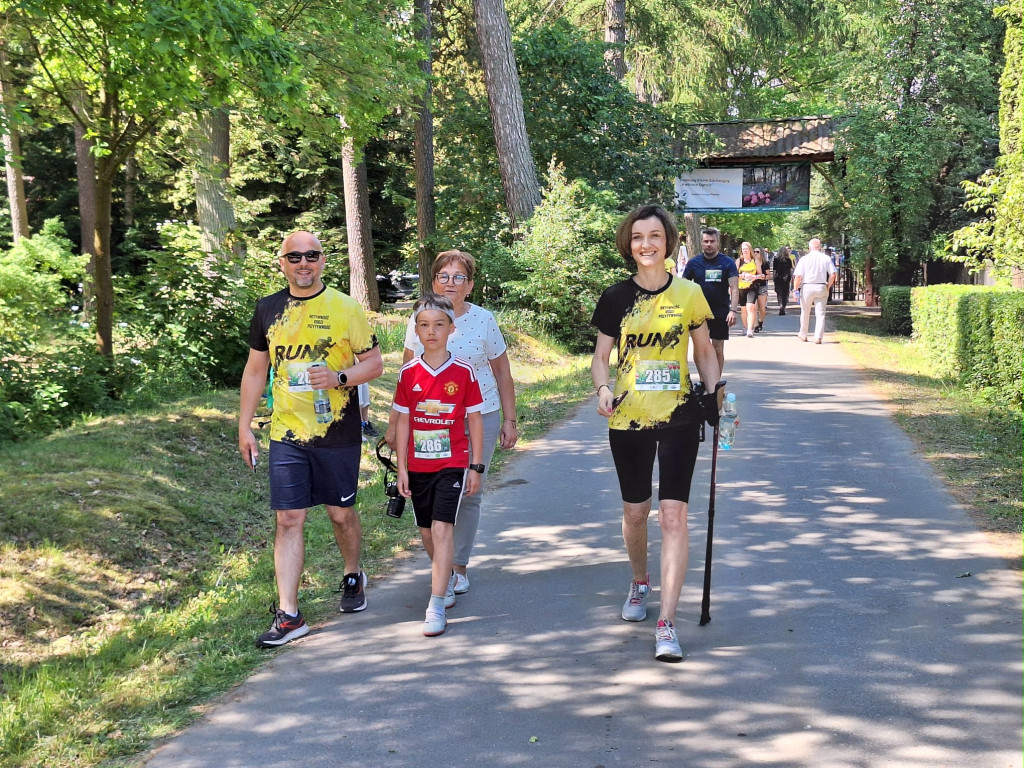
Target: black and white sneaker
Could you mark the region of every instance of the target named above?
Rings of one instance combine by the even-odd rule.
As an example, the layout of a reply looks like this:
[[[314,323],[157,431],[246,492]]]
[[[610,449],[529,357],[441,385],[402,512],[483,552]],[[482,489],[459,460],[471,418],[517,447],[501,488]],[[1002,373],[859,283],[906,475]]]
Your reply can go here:
[[[358,612],[364,610],[367,605],[364,588],[367,583],[367,576],[362,570],[357,573],[350,573],[345,575],[341,584],[342,596],[339,609],[342,613]]]
[[[380,436],[378,429],[369,421],[364,421],[360,423],[363,436],[367,438],[376,438]]]
[[[294,618],[282,610],[272,605],[270,611],[275,617],[271,628],[257,638],[256,643],[258,647],[270,648],[282,646],[309,633],[310,627],[304,620],[300,610]]]

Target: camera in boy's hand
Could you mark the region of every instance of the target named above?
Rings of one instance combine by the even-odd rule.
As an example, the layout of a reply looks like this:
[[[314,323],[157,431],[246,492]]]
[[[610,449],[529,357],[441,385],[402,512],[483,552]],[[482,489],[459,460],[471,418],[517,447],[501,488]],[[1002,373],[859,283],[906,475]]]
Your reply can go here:
[[[388,498],[386,509],[387,516],[398,519],[402,517],[407,499],[400,494],[397,484],[397,480],[393,480],[389,482],[385,482],[385,493]]]
[[[393,455],[386,443],[386,438],[382,437],[378,442],[376,448],[376,455],[385,470],[383,481],[385,494],[388,498],[386,509],[386,515],[393,518],[401,518],[404,511],[406,500],[399,491],[397,481],[397,467],[393,460]],[[389,456],[382,455],[384,448],[389,450]]]

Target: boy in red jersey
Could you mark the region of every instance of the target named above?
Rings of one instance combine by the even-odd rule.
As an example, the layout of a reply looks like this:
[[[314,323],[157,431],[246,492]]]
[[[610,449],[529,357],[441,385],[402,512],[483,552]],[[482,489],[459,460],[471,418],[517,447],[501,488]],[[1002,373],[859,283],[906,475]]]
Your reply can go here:
[[[454,527],[462,495],[470,496],[478,491],[485,466],[468,464],[470,443],[475,456],[480,456],[483,442],[482,397],[472,365],[452,355],[447,348],[448,339],[455,328],[454,308],[447,298],[428,293],[414,304],[413,315],[416,334],[424,348],[423,354],[401,368],[393,404],[398,416],[396,432],[399,493],[412,500],[415,518],[426,550],[432,561],[432,587],[423,630],[425,636],[441,635],[446,629],[445,610],[456,603],[452,587],[454,552]]]

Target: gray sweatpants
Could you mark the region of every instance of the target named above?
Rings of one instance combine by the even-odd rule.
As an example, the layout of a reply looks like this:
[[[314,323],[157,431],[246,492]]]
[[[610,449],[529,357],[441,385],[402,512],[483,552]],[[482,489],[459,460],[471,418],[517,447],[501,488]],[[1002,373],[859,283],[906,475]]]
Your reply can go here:
[[[484,436],[482,456],[478,457],[470,453],[470,464],[485,463],[485,472],[481,480],[480,490],[471,497],[462,497],[454,530],[454,541],[455,547],[454,564],[467,567],[472,552],[479,523],[482,498],[494,451],[500,435],[501,421],[501,409],[482,414],[484,430]]]

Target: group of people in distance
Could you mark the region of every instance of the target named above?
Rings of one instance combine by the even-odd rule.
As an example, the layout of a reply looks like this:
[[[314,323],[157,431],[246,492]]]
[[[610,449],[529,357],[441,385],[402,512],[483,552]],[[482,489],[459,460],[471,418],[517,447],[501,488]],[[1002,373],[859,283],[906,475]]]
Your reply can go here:
[[[687,262],[682,280],[665,266],[679,246],[679,233],[673,216],[656,204],[634,209],[619,226],[615,240],[618,252],[636,273],[603,291],[590,321],[598,331],[591,366],[599,413],[608,419],[610,447],[622,498],[622,531],[632,577],[621,613],[623,621],[644,621],[652,585],[648,569],[648,521],[652,507],[654,460],[659,459],[658,522],[662,529],[659,614],[655,629],[655,659],[671,662],[684,658],[673,621],[688,565],[688,500],[703,424],[718,425],[725,341],[740,309],[741,276],[760,273],[742,266],[757,258],[756,249],[740,266],[719,251],[720,234],[712,228],[702,231],[702,253]],[[310,506],[324,504],[343,560],[341,613],[365,610],[367,577],[360,566],[361,526],[355,508],[362,437],[357,387],[381,375],[384,359],[363,310],[352,298],[322,283],[326,255],[316,235],[300,230],[285,237],[277,258],[288,287],[257,302],[249,333],[250,353],[240,382],[239,449],[244,461],[256,471],[260,445],[250,426],[271,366],[275,370],[269,456],[270,504],[276,515],[274,554],[278,598],[271,627],[256,640],[261,647],[280,647],[310,631],[298,607],[298,587],[304,561],[303,525]],[[469,301],[477,263],[469,253],[452,249],[438,255],[432,266],[431,287],[413,306],[385,440],[398,454],[398,492],[412,500],[415,521],[432,564],[430,593],[422,633],[432,637],[446,632],[447,612],[470,587],[468,567],[480,516],[480,501],[495,445],[511,450],[518,441],[515,390],[505,342],[492,314]],[[692,385],[687,361],[690,344],[701,385]],[[757,308],[757,292],[747,288],[746,306]],[[314,408],[326,391],[330,408]],[[612,349],[618,353],[614,380],[610,363]]]
[[[775,253],[754,247],[748,242],[741,242],[739,256],[734,260],[720,252],[720,234],[715,228],[702,230],[702,252],[686,262],[681,276],[700,284],[715,316],[709,323],[712,341],[719,358],[720,365],[724,365],[724,341],[730,337],[729,329],[735,325],[737,315],[741,316],[744,335],[749,338],[762,331],[767,313],[768,281],[772,279],[779,307],[779,316],[785,316],[792,293],[800,301],[801,323],[797,336],[804,341],[808,340],[809,320],[812,307],[816,318],[814,338],[819,345],[823,339],[825,310],[829,293],[837,277],[834,260],[821,250],[821,241],[816,238],[809,242],[809,251],[802,257],[784,245]]]

